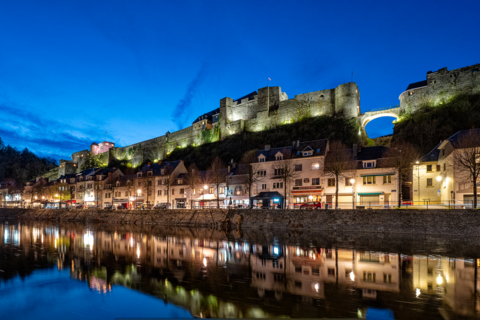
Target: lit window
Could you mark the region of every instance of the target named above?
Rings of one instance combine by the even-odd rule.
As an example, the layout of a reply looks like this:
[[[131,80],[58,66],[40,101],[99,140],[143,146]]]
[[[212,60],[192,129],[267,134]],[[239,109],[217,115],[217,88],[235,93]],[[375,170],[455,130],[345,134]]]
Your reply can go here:
[[[363,177],[363,184],[366,185],[375,185],[376,183],[376,177],[374,176],[370,176],[366,177]]]
[[[383,184],[391,184],[392,182],[392,176],[388,175],[389,176],[383,176]]]
[[[311,170],[319,170],[320,166],[319,163],[312,163]]]

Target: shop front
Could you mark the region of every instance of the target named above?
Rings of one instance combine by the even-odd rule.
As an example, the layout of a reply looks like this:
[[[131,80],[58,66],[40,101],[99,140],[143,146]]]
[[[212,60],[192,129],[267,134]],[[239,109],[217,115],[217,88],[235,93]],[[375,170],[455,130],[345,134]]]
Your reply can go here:
[[[131,207],[131,203],[129,198],[128,197],[124,198],[118,198],[114,197],[112,202],[113,203],[107,202],[104,203],[105,207],[107,207],[111,205],[115,208],[121,207],[122,206],[125,208],[129,208]],[[133,201],[133,198],[132,199]]]
[[[254,208],[271,209],[279,209],[283,208],[284,198],[285,197],[278,192],[276,191],[274,192],[261,192],[257,195],[251,198],[252,203]]]
[[[250,202],[248,198],[248,194],[247,196],[227,196],[223,201],[223,205],[226,207],[240,207],[238,208],[248,207],[248,206]]]
[[[175,201],[175,208],[178,209],[185,209],[187,206],[187,199],[185,198],[176,198]]]
[[[291,193],[293,202],[293,208],[297,209],[303,204],[309,202],[321,202],[321,198],[322,196],[323,190],[321,186],[308,186],[306,187],[294,187]]]

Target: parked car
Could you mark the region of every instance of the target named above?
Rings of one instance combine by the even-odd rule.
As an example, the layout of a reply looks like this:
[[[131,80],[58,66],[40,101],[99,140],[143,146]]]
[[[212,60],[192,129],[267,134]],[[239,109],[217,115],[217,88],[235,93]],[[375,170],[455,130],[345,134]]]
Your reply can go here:
[[[108,205],[103,208],[106,210],[111,210],[115,208],[111,205]]]
[[[321,209],[322,207],[321,202],[309,202],[302,204],[300,207],[300,209]]]
[[[156,204],[153,208],[154,209],[166,209],[167,207],[167,203],[158,203],[160,204]]]

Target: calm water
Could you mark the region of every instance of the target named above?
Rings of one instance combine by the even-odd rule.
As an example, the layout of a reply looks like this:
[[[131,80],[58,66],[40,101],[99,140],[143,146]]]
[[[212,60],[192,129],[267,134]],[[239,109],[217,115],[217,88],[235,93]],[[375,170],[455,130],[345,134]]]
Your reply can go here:
[[[301,317],[313,318],[332,317],[378,319],[453,319],[478,318],[480,306],[477,292],[480,286],[477,274],[479,264],[480,238],[465,238],[352,234],[347,235],[241,230],[226,232],[210,229],[170,228],[41,223],[0,223],[0,319],[114,319],[118,317],[228,317],[232,318]]]

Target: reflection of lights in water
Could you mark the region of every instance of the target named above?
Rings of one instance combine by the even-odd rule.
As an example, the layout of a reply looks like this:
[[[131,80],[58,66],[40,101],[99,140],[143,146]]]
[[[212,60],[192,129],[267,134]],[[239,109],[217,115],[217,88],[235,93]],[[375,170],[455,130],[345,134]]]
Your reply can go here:
[[[248,243],[244,243],[243,248],[244,252],[247,253],[248,253],[249,249],[249,244]]]
[[[238,243],[235,243],[235,250],[238,250]]]
[[[349,275],[351,280],[351,281],[355,281],[355,275],[353,271],[351,271]]]
[[[203,258],[203,265],[206,267],[207,266],[207,262],[206,258]]]
[[[133,237],[130,237],[130,246],[133,247],[134,246]]]
[[[441,285],[443,282],[443,277],[442,279],[441,275],[439,275],[436,280],[438,285]]]
[[[141,245],[137,244],[136,255],[137,253],[137,258],[140,258],[140,246]]]
[[[419,288],[417,288],[416,291],[416,297],[418,298],[420,296],[421,292]]]
[[[41,237],[41,241],[43,245],[44,240],[44,236],[42,233]]]
[[[84,243],[85,247],[89,246],[91,251],[92,249],[93,251],[94,238],[92,233],[90,232],[84,234]]]
[[[5,229],[4,234],[4,242],[7,243],[9,235],[8,231],[6,230],[8,229]]]
[[[314,286],[315,291],[318,293],[319,289],[319,285],[317,282]]]
[[[300,250],[298,247],[296,250],[296,255],[299,256],[300,256]]]
[[[274,247],[273,249],[273,253],[276,255],[280,254],[279,253],[279,248],[278,247]]]

